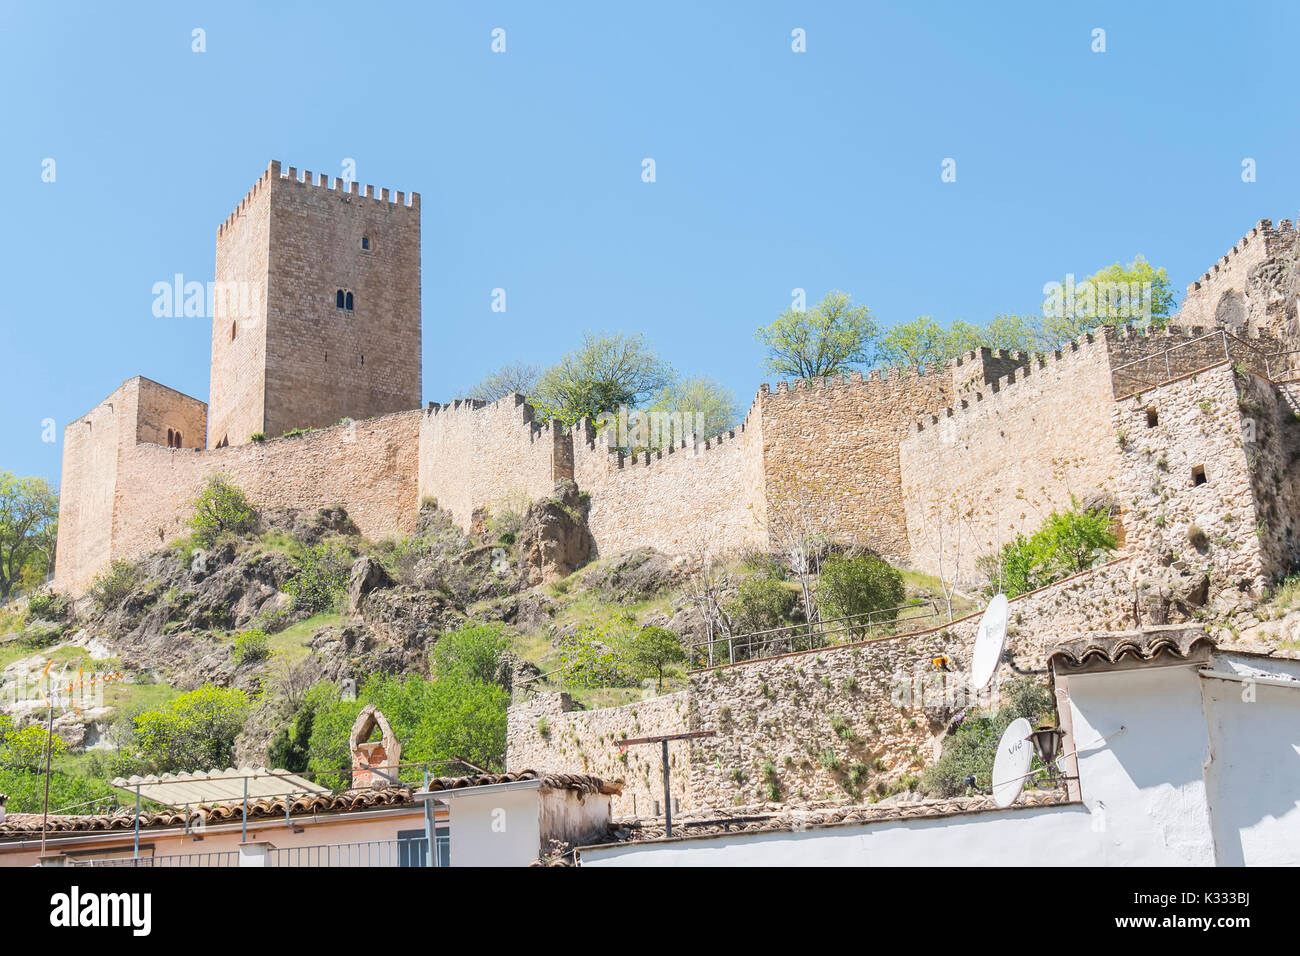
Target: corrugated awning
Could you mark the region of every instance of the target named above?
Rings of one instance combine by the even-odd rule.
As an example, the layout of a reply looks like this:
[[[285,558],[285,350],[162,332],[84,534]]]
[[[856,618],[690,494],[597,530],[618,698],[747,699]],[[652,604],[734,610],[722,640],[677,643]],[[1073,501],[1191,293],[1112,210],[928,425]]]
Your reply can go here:
[[[249,801],[278,797],[329,793],[328,789],[287,771],[262,768],[228,768],[186,773],[117,778],[110,782],[112,786],[162,805],[176,808],[205,804],[239,802],[247,795]]]

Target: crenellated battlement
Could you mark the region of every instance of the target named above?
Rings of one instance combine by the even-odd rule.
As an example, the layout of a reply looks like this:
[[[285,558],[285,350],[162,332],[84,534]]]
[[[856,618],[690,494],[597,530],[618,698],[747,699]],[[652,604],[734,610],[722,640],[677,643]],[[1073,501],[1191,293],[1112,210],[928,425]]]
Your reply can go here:
[[[1253,253],[1261,242],[1265,245],[1264,254],[1274,251],[1267,248],[1273,241],[1294,242],[1300,234],[1292,220],[1286,219],[1280,220],[1275,228],[1271,219],[1262,219],[1206,272],[1197,280],[1187,286],[1187,293],[1191,294],[1200,290],[1211,283],[1235,264],[1237,258],[1249,249]]]
[[[273,160],[232,212],[218,227],[218,236],[222,235],[245,213],[262,191],[274,183],[297,187],[329,190],[351,201],[355,199],[363,199],[386,204],[394,208],[410,209],[418,216],[420,208],[420,194],[416,192],[392,191],[387,187],[378,188],[372,185],[365,185],[320,173],[315,175],[309,170],[300,171],[292,165],[283,171],[279,160]]]
[[[987,408],[999,400],[1017,384],[1041,377],[1043,373],[1051,374],[1068,365],[1081,355],[1094,360],[1106,354],[1106,338],[1105,334],[1089,333],[1079,338],[1066,343],[1059,349],[1049,353],[999,352],[1003,358],[1014,358],[1020,364],[988,385],[987,389],[967,393],[956,406],[949,406],[930,413],[913,423],[910,432],[914,435],[924,432],[927,426],[936,425],[942,420],[960,416],[964,413]]]

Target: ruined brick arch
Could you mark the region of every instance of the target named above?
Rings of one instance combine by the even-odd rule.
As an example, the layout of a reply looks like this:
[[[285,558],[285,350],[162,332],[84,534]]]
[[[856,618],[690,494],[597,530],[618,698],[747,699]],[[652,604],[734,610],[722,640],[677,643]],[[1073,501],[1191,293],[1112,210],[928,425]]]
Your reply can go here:
[[[349,746],[352,756],[352,786],[356,788],[388,786],[391,781],[372,770],[380,770],[389,777],[396,777],[400,762],[401,746],[385,716],[371,703],[362,709],[353,725],[349,738]],[[372,742],[369,738],[377,726],[380,731],[382,740]]]

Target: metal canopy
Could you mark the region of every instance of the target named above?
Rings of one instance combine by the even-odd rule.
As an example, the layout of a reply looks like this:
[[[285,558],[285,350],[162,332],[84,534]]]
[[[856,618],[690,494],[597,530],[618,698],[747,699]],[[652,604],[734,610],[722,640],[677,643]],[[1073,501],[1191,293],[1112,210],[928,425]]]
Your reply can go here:
[[[160,804],[175,808],[205,804],[224,803],[331,792],[328,789],[287,771],[262,768],[228,768],[177,774],[168,773],[158,776],[134,776],[111,780],[112,786]]]

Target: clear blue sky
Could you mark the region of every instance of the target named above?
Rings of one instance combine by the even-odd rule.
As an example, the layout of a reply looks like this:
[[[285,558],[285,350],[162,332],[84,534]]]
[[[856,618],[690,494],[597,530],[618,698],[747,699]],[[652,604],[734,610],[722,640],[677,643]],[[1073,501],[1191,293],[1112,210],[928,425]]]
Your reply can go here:
[[[732,388],[746,407],[764,376],[753,330],[789,306],[791,289],[849,291],[887,325],[927,314],[945,322],[1038,308],[1044,283],[1141,254],[1167,268],[1180,293],[1260,218],[1294,218],[1300,201],[1300,130],[1290,98],[1300,17],[1294,4],[1027,3],[1023,4],[708,3],[524,3],[143,3],[0,2],[0,170],[7,185],[0,241],[0,468],[58,479],[63,428],[136,373],[207,399],[210,321],[153,318],[151,285],[176,273],[205,281],[213,277],[215,230],[271,160],[336,175],[351,156],[361,182],[423,194],[424,399],[443,400],[505,359],[551,362],[588,328],[641,331],[685,373],[709,373]],[[490,312],[493,288],[507,289],[507,313]],[[1242,158],[1257,160],[1258,182],[1241,182]],[[641,182],[642,158],[656,159],[657,183]],[[507,52],[491,53],[491,30],[506,29]],[[940,182],[940,163],[955,158],[957,182]],[[792,29],[806,30],[807,53],[791,52]],[[190,52],[193,28],[206,30],[206,53]],[[1106,53],[1091,52],[1094,27],[1106,29]],[[41,442],[45,418],[57,422],[58,443]],[[55,183],[40,179],[45,157],[57,161]]]

